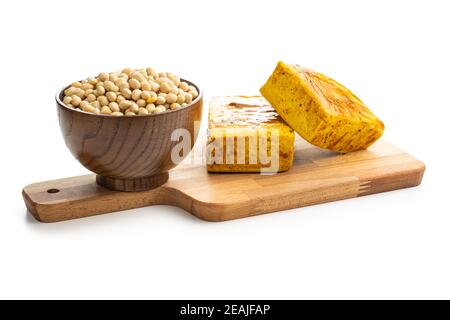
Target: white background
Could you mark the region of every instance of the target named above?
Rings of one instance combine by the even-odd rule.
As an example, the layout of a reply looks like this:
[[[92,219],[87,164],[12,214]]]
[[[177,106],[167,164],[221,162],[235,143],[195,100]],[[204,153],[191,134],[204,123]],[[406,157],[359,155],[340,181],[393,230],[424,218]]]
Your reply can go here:
[[[449,125],[450,25],[448,1],[203,1],[16,1],[0,3],[1,58],[0,63],[1,112],[0,298],[346,298],[450,298]],[[21,196],[21,189],[28,183],[88,173],[66,150],[59,130],[53,96],[59,88],[75,80],[125,67],[153,66],[159,70],[171,71],[196,82],[204,89],[206,106],[213,95],[256,94],[279,60],[293,62],[322,72],[342,82],[358,95],[387,124],[384,138],[426,162],[427,171],[420,187],[223,223],[202,222],[180,209],[158,206],[56,224],[38,224],[27,214]]]

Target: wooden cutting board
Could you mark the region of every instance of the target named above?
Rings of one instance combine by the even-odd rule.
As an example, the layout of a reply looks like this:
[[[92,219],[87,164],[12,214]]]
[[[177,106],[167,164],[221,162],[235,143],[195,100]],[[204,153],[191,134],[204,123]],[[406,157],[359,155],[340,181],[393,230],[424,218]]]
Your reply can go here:
[[[165,185],[153,190],[141,192],[123,192],[111,191],[97,185],[93,174],[31,184],[23,189],[23,195],[27,208],[37,220],[44,222],[55,222],[140,207],[163,204],[180,207],[201,219],[209,221],[223,221],[338,200],[345,199],[420,185],[425,168],[422,162],[385,141],[379,141],[368,150],[351,153],[343,155],[314,147],[299,139],[296,143],[295,162],[293,168],[287,172],[274,175],[246,174],[208,174],[201,159],[188,159],[170,173],[170,179]]]

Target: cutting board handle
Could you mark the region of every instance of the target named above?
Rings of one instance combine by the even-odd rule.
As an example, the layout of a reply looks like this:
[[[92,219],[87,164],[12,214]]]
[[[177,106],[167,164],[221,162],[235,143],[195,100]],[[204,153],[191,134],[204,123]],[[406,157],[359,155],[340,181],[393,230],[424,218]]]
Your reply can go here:
[[[38,221],[45,222],[55,222],[86,217],[111,212],[153,205],[166,204],[183,204],[183,196],[173,198],[164,186],[152,190],[137,192],[123,192],[113,191],[96,184],[96,175],[88,175],[35,183],[27,186],[23,189],[22,193],[26,206],[29,211]]]

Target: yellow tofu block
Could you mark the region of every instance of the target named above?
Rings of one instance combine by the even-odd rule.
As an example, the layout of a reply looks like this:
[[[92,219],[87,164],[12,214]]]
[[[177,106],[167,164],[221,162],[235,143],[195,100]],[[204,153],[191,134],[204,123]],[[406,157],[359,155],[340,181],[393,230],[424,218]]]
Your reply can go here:
[[[231,96],[227,97],[216,97],[211,100],[209,111],[209,121],[207,155],[207,168],[209,172],[265,172],[272,173],[290,170],[293,161],[295,133],[283,120],[264,98],[257,96]]]
[[[352,92],[334,80],[320,73],[295,65],[279,62],[276,68],[268,80],[260,90],[262,94],[273,106],[284,120],[307,141],[316,146],[343,153],[369,148],[384,132],[384,124]]]

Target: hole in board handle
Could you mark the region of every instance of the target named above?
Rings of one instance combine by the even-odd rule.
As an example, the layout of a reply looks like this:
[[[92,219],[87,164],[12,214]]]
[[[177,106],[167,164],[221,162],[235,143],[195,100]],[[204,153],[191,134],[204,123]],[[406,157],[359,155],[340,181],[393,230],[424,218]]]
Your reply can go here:
[[[61,190],[53,188],[52,189],[48,189],[47,192],[48,193],[52,194],[57,193]]]

